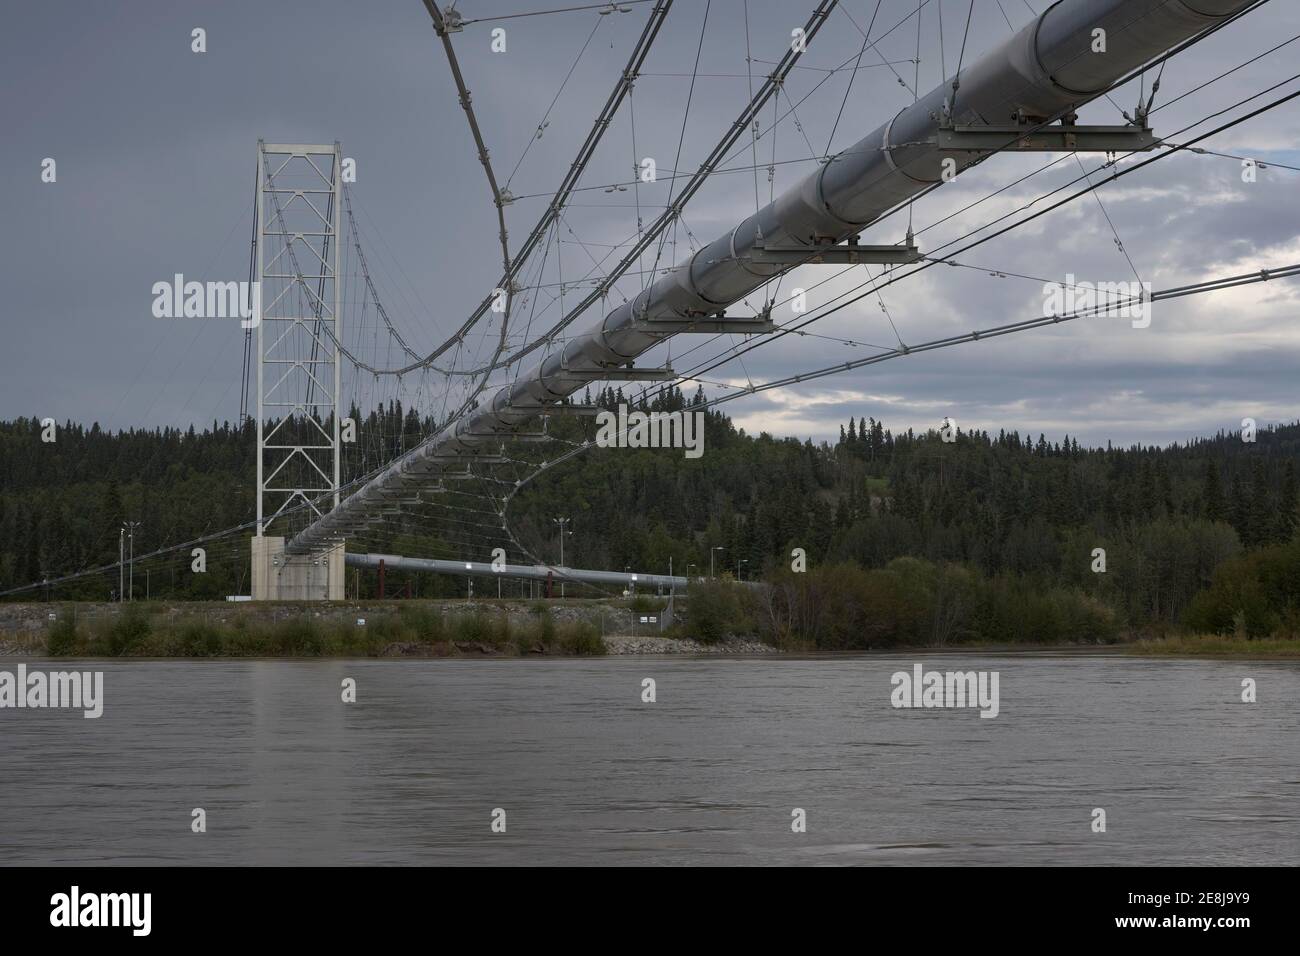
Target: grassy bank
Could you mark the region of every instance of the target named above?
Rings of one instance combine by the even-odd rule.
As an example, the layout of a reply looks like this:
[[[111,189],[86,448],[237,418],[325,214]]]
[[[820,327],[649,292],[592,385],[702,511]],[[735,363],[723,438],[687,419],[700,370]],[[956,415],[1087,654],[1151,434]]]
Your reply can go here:
[[[45,635],[45,651],[52,656],[155,657],[347,657],[559,654],[563,655],[597,655],[605,652],[597,627],[587,622],[556,622],[549,610],[538,610],[522,623],[504,615],[472,614],[445,614],[421,607],[406,607],[367,616],[363,625],[354,620],[320,619],[307,614],[269,621],[249,615],[215,622],[202,617],[182,614],[162,615],[140,605],[131,605],[118,615],[87,620],[70,613],[51,625]]]
[[[628,634],[629,607],[590,610],[534,604],[512,607],[482,605],[465,609],[411,602],[395,606],[316,609],[297,607],[242,608],[135,604],[112,610],[61,605],[53,622],[33,621],[2,636],[9,651],[36,656],[204,658],[423,657],[552,655],[581,656],[607,653],[600,631]],[[790,628],[778,641],[766,626],[771,605],[751,589],[719,584],[692,589],[692,600],[679,609],[679,621],[670,631],[637,633],[637,638],[675,637],[712,645],[733,636],[762,641],[778,650],[801,654],[888,651],[996,652],[1097,649],[1107,646],[1120,653],[1171,658],[1300,659],[1300,638],[1281,633],[1270,637],[1173,631],[1161,636],[1140,636],[1109,628],[1102,635],[1069,627],[1040,627],[1031,636],[993,629],[984,633],[972,629],[940,641],[927,626],[888,636],[879,631],[887,609],[877,605],[871,642],[818,639],[818,628]],[[839,591],[818,604],[820,612],[834,611],[844,593]],[[844,623],[833,616],[832,638],[845,634]],[[662,610],[646,602],[643,612]]]
[[[1300,659],[1300,638],[1263,638],[1247,640],[1231,637],[1212,635],[1187,635],[1153,639],[1145,639],[1124,645],[1124,650],[1132,654],[1156,656],[1258,659]]]

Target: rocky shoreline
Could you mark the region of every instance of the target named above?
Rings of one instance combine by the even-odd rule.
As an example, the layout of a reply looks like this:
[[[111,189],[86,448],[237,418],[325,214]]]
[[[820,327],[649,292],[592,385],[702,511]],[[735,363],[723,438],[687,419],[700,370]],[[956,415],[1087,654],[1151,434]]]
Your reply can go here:
[[[603,638],[606,656],[667,655],[764,655],[781,653],[775,648],[758,641],[734,638],[713,644],[705,644],[694,640],[626,635],[608,635]],[[395,642],[384,647],[378,656],[385,658],[500,657],[515,656],[489,644],[478,642],[442,642],[434,644],[411,642]],[[542,656],[550,653],[539,644],[519,656]]]
[[[603,638],[607,655],[759,655],[780,654],[779,649],[755,640],[733,637],[714,644],[705,644],[694,640],[637,636],[607,636]]]

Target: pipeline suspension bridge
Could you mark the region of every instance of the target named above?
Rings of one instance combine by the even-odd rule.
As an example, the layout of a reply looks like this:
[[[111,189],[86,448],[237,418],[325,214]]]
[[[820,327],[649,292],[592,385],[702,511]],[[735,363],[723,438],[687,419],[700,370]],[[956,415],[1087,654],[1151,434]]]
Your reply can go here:
[[[1106,187],[1179,156],[1242,163],[1250,159],[1211,147],[1215,138],[1290,104],[1300,93],[1300,72],[1175,128],[1162,128],[1168,106],[1191,107],[1219,82],[1254,63],[1282,61],[1298,34],[1217,75],[1200,75],[1191,51],[1269,0],[948,0],[819,1],[788,26],[752,17],[751,0],[624,0],[475,18],[432,0],[422,0],[483,173],[479,188],[496,231],[500,273],[462,320],[420,298],[374,225],[366,221],[342,145],[258,142],[248,280],[260,291],[259,321],[245,331],[240,414],[257,428],[256,514],[240,525],[138,555],[136,561],[185,561],[196,545],[234,556],[252,543],[250,583],[254,599],[342,599],[346,567],[405,569],[520,581],[571,582],[602,589],[681,586],[687,579],[666,569],[581,570],[539,557],[545,537],[512,521],[511,505],[529,485],[596,447],[589,430],[561,424],[594,416],[590,390],[626,386],[629,403],[662,401],[699,388],[696,411],[898,359],[1188,297],[1300,276],[1300,263],[1271,263],[1050,314],[1010,315],[958,334],[916,338],[884,293],[939,265],[1042,286],[1056,280],[990,264],[999,238],[1071,206],[1094,205],[1099,231],[1140,286],[1146,284],[1106,208]],[[567,18],[575,51],[538,85],[556,90],[513,165],[500,164],[489,147],[502,117],[518,126],[519,108],[476,101],[469,88],[491,28],[545,16]],[[581,66],[591,66],[606,39],[628,51],[609,72],[609,91],[553,188],[529,193],[520,187]],[[756,382],[744,364],[748,354],[810,340],[832,345],[843,359]],[[744,183],[744,204],[725,233],[703,241],[691,227],[707,185],[724,180]],[[697,130],[706,84],[725,79],[744,90],[726,126],[710,135]],[[965,170],[997,168],[1000,157],[1016,157],[1006,181],[986,192],[961,191]],[[871,333],[839,334],[826,319],[869,304],[880,309]],[[1005,20],[1004,39],[979,55],[967,46],[975,18]],[[406,408],[392,432],[372,426],[356,441],[360,408]],[[854,37],[847,57],[824,66],[815,56],[841,33]],[[898,98],[871,129],[860,125],[861,104],[887,100],[884,87]],[[32,589],[120,570],[113,567],[73,569]],[[710,46],[724,35],[741,56],[734,67]],[[809,117],[823,102],[831,121],[824,142]],[[431,323],[449,331],[431,348],[419,344]],[[666,99],[680,106],[680,122],[662,122]],[[932,200],[956,193],[955,210]],[[671,82],[671,96],[646,92]]]

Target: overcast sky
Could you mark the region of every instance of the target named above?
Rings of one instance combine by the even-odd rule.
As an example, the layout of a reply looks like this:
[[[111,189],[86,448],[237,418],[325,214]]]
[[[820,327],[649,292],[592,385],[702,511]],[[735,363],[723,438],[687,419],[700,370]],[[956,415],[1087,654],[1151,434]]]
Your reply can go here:
[[[339,142],[358,165],[352,196],[367,257],[387,313],[417,352],[439,344],[495,285],[501,269],[494,210],[442,49],[420,1],[255,0],[78,3],[55,1],[9,3],[0,37],[0,260],[5,293],[0,415],[98,421],[111,427],[202,424],[238,416],[242,333],[237,322],[154,319],[151,286],[176,274],[221,281],[247,278],[256,142]],[[849,416],[873,415],[896,429],[928,427],[951,415],[961,426],[1074,435],[1091,443],[1168,442],[1237,427],[1247,415],[1263,424],[1297,419],[1300,281],[1285,280],[1157,305],[1145,330],[1119,318],[1093,319],[903,359],[730,403],[725,409],[749,430],[830,439]],[[1040,315],[1044,280],[1147,281],[1156,289],[1300,261],[1300,173],[1273,166],[1245,184],[1239,159],[1179,153],[958,258],[966,268],[936,267],[809,327],[824,338],[790,336],[703,376],[708,394],[870,355],[868,344],[909,344]],[[635,126],[624,106],[582,182],[590,187],[631,180],[635,157],[655,157],[660,182],[635,190],[578,192],[539,283],[578,279],[636,232],[637,202],[647,223],[667,199],[672,169],[694,170],[747,102],[746,19],[756,86],[813,4],[772,0],[677,0],[634,92]],[[789,81],[774,131],[770,105],[760,129],[756,183],[749,140],[691,202],[660,266],[715,238],[767,200],[770,160],[777,194],[814,168],[814,156],[846,148],[910,103],[917,71],[923,95],[954,70],[967,4],[924,0],[917,39],[916,0],[884,0],[847,99],[853,66],[876,0],[845,0]],[[453,38],[498,175],[520,199],[506,211],[516,246],[536,222],[627,59],[651,6],[634,2],[627,13],[576,12],[471,24]],[[933,250],[1082,174],[1073,156],[956,218],[944,218],[1056,157],[996,157],[916,203],[912,216],[922,250]],[[1276,0],[1167,65],[1156,106],[1300,33],[1300,7]],[[1300,40],[1154,114],[1156,133],[1169,135],[1293,75]],[[1217,152],[1300,166],[1300,99],[1200,144]],[[977,0],[965,59],[976,59],[1046,6],[1045,0]],[[362,402],[398,395],[425,408],[439,407],[442,384],[434,375],[407,376],[399,386],[349,375],[349,395]],[[348,307],[344,337],[369,359],[397,360],[372,310]],[[582,0],[461,0],[466,19],[575,5]],[[726,342],[682,335],[670,347],[678,370],[725,349]],[[556,288],[529,294],[532,333],[557,318]],[[813,308],[865,280],[861,268],[810,292]],[[897,242],[907,220],[898,216],[866,234],[867,242]],[[819,267],[786,279],[781,288],[813,287],[835,271]],[[495,330],[485,328],[469,340],[463,361],[485,354]],[[1103,100],[1084,120],[1117,122],[1117,109]],[[350,303],[361,302],[354,258],[346,256]],[[506,52],[491,52],[492,27],[506,28]],[[207,53],[191,52],[193,28],[206,30]],[[41,182],[42,159],[56,160],[57,182]],[[1130,110],[1139,92],[1127,86],[1114,99]],[[1184,140],[1245,111],[1241,108],[1185,134]],[[1300,88],[1294,81],[1246,109]],[[615,301],[641,287],[632,275]]]

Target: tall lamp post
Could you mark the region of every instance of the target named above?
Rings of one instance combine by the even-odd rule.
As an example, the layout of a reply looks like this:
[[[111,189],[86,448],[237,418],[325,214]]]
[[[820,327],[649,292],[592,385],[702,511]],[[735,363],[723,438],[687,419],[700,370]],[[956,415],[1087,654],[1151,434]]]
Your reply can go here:
[[[552,520],[559,526],[560,532],[560,567],[565,568],[564,549],[564,541],[566,534],[573,534],[567,530],[567,525],[573,520],[569,517],[557,517]],[[565,596],[565,584],[563,576],[561,579],[561,594],[562,600]]]
[[[129,597],[128,599],[133,601],[134,597],[133,580],[134,534],[137,528],[141,527],[142,523],[137,521],[128,520],[124,522],[124,527],[128,541],[128,574],[127,581]]]
[[[726,548],[722,546],[716,546],[711,548],[710,553],[710,577],[711,579],[715,578],[715,552],[722,550],[726,550]]]
[[[740,559],[737,564],[737,580],[743,580],[743,565],[748,563],[748,559]]]

